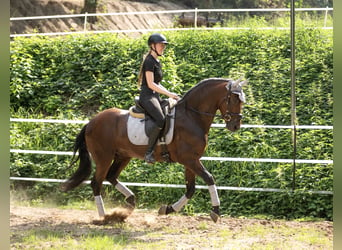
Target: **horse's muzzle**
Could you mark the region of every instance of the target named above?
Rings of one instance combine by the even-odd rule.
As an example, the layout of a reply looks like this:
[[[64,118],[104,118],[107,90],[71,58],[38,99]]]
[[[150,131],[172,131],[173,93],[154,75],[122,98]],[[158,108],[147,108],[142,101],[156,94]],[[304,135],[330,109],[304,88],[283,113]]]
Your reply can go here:
[[[241,124],[241,120],[230,120],[230,121],[226,123],[226,127],[229,131],[234,132],[238,130],[239,128],[240,130]]]
[[[241,121],[243,117],[241,114],[242,113],[238,113],[226,112],[226,113],[222,118],[225,120],[226,124],[226,128],[231,131],[234,132],[239,129],[241,125]]]

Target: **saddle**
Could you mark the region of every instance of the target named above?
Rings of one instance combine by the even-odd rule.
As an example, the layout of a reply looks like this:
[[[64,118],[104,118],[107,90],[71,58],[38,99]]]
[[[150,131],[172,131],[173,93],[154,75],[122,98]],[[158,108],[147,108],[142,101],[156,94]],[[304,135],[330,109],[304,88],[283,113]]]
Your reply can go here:
[[[128,137],[131,143],[135,145],[148,145],[148,138],[152,129],[155,125],[153,120],[145,111],[139,102],[139,97],[134,97],[135,105],[129,108],[129,114],[127,122],[127,129]],[[160,134],[159,139],[157,144],[162,146],[162,156],[166,162],[170,162],[170,157],[166,145],[170,143],[173,138],[175,110],[176,100],[169,98],[171,99],[166,99],[161,102],[161,106],[163,111],[165,115],[165,125]]]
[[[135,105],[129,108],[129,115],[135,118],[141,119],[146,122],[145,123],[145,132],[148,137],[149,137],[151,130],[154,126],[154,122],[152,118],[145,112],[144,108],[140,105],[138,96],[137,95],[134,99]],[[164,114],[166,118],[165,123],[165,125],[160,134],[160,139],[162,139],[168,132],[170,128],[170,123],[172,116],[171,111],[177,103],[177,101],[171,98],[167,99],[163,99],[161,103],[161,107]]]

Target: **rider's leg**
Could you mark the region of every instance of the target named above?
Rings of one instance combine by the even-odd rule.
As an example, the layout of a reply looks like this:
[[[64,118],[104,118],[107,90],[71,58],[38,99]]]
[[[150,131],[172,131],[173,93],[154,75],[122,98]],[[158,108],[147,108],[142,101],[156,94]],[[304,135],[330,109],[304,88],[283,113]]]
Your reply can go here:
[[[145,155],[145,161],[149,163],[154,163],[155,161],[154,157],[153,156],[155,146],[157,143],[159,136],[160,132],[163,128],[165,123],[165,117],[162,111],[161,104],[160,106],[159,98],[155,96],[152,96],[151,98],[140,100],[140,102],[143,107],[146,111],[152,118],[154,121],[154,126],[149,137],[148,146],[148,148]]]
[[[148,144],[148,148],[145,155],[145,161],[148,163],[154,163],[155,161],[154,157],[153,156],[155,146],[157,143],[159,136],[160,132],[162,128],[160,128],[156,125],[155,125],[152,130],[150,135],[149,136]]]

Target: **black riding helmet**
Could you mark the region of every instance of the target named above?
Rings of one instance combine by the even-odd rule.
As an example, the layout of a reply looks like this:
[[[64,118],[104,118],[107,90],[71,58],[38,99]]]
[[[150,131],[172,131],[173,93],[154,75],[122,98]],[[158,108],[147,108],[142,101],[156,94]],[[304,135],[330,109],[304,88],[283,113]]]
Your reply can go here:
[[[155,33],[151,35],[148,40],[148,45],[151,46],[151,44],[160,43],[168,44],[166,37],[164,35],[157,33]]]

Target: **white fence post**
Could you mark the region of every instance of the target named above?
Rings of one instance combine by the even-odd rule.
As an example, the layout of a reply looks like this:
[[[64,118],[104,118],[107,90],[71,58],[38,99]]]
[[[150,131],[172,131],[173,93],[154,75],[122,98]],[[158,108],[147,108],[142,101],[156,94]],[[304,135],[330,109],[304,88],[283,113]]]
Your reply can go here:
[[[324,23],[324,27],[326,27],[327,20],[328,12],[328,8],[330,7],[326,6],[325,14]]]
[[[197,18],[198,8],[195,8],[195,12],[194,23],[194,27],[197,28]]]
[[[87,16],[88,12],[85,12],[84,19],[84,33],[87,29]]]

